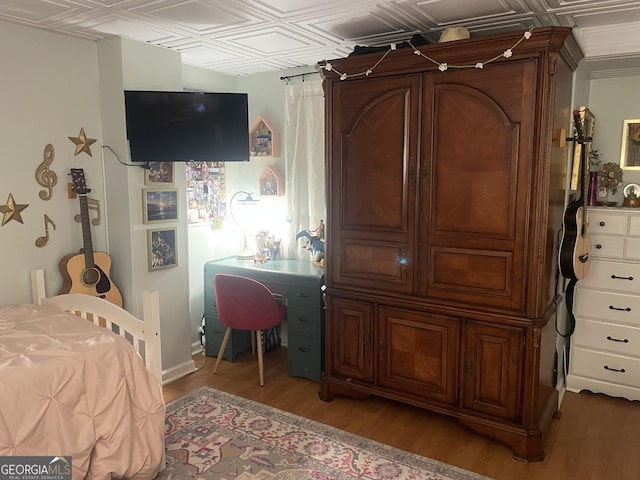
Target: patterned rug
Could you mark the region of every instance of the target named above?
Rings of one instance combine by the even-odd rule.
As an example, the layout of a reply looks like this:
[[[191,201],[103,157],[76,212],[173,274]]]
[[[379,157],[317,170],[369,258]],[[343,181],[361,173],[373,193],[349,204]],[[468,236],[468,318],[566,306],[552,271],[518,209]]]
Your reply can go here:
[[[397,449],[252,401],[206,387],[202,388],[167,405],[166,432],[167,468],[157,479],[162,480],[212,479],[219,480],[330,480],[479,480],[488,478],[446,464]]]

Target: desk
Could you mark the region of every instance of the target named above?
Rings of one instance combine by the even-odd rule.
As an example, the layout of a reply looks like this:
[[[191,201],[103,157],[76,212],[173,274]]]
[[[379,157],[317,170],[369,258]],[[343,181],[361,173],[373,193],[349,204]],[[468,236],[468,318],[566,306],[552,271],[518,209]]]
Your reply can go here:
[[[217,356],[226,328],[218,319],[213,281],[216,274],[225,273],[250,277],[266,285],[272,292],[283,296],[287,306],[288,374],[292,376],[305,377],[319,383],[324,361],[324,312],[321,287],[324,283],[324,269],[316,266],[310,261],[292,260],[281,260],[259,264],[233,257],[205,263],[204,272],[205,294],[205,351],[207,356]],[[251,346],[249,332],[234,330],[223,355],[224,359],[233,362],[239,353],[250,350]]]

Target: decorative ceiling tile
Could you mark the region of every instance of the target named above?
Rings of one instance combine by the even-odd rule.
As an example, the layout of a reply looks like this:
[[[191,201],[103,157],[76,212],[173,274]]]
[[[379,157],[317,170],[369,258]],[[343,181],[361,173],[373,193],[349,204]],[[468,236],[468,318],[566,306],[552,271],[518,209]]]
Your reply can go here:
[[[626,0],[303,0],[1,0],[0,5],[0,21],[56,32],[92,41],[118,36],[159,45],[180,52],[184,62],[229,75],[242,75],[314,64],[321,60],[348,55],[354,45],[378,46],[406,40],[418,32],[431,41],[436,41],[444,29],[451,26],[466,26],[474,37],[537,26],[559,25],[573,27],[575,36],[587,56],[640,56],[640,2]]]

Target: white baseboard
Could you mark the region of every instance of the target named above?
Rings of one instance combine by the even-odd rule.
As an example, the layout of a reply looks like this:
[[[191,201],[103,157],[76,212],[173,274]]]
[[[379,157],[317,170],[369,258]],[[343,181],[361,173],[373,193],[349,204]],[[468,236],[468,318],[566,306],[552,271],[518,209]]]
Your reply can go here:
[[[202,346],[200,342],[193,342],[191,346],[191,348],[192,356],[200,354],[204,351],[204,347]]]
[[[195,362],[192,360],[180,364],[163,371],[163,379],[162,381],[163,385],[183,377],[196,371]]]

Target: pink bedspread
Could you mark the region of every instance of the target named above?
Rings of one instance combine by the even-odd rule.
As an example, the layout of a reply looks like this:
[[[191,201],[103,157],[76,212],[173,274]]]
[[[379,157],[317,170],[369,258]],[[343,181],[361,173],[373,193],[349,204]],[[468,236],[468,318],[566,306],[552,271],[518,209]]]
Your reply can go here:
[[[108,479],[115,478],[152,479],[158,472],[164,448],[164,429],[165,409],[160,384],[144,366],[142,360],[126,340],[85,320],[48,306],[24,305],[0,308],[0,456],[54,455],[59,456],[72,456],[73,479]]]

